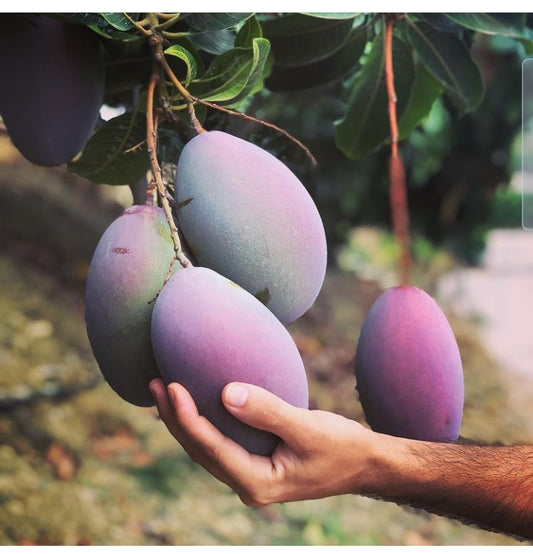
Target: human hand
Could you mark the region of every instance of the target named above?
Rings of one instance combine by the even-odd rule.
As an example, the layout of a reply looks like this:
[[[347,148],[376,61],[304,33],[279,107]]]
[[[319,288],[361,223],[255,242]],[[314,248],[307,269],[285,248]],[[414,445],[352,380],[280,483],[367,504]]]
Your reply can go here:
[[[169,431],[183,447],[194,461],[201,465],[217,478],[231,487],[247,506],[260,506],[275,502],[309,499],[347,493],[363,493],[372,490],[371,484],[376,478],[375,463],[377,459],[376,448],[380,436],[351,420],[330,412],[297,408],[287,403],[264,389],[250,384],[231,383],[222,390],[222,401],[230,413],[249,425],[278,435],[282,439],[270,457],[251,454],[238,444],[225,436],[203,416],[199,415],[194,401],[186,389],[177,383],[171,383],[166,390],[163,381],[155,378],[149,385],[156,400],[159,413]]]
[[[222,390],[222,400],[227,409],[237,418],[254,427],[274,433],[282,439],[270,458],[251,454],[235,442],[226,437],[205,418],[199,415],[193,400],[185,388],[173,382],[166,389],[160,378],[149,383],[161,417],[168,429],[194,460],[236,491],[244,503],[250,506],[260,506],[275,502],[310,499],[348,493],[356,493],[420,507],[429,511],[481,525],[485,528],[512,533],[518,537],[533,538],[531,531],[533,522],[531,465],[533,450],[532,446],[500,447],[463,445],[409,440],[373,432],[346,418],[329,412],[296,408],[260,387],[241,383],[231,383]]]

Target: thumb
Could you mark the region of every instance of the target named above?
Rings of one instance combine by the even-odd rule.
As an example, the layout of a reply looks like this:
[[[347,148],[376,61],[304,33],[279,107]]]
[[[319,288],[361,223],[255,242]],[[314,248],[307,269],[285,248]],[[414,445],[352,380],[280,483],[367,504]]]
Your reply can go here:
[[[222,392],[222,401],[229,412],[243,422],[253,427],[273,433],[288,443],[298,441],[298,435],[301,435],[303,423],[302,418],[307,410],[295,407],[268,391],[260,387],[246,383],[233,382],[225,386]]]

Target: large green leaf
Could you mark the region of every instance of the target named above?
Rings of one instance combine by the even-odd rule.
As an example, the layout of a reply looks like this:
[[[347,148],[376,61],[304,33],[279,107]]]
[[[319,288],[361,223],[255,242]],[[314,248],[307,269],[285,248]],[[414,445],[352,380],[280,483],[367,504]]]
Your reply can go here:
[[[253,39],[263,37],[262,29],[260,24],[258,20],[255,16],[251,16],[253,17],[248,18],[237,34],[235,41],[235,47],[240,47],[247,48],[251,47],[253,43]]]
[[[424,22],[407,19],[408,23],[407,32],[408,38],[414,50],[422,62],[437,79],[445,86],[447,91],[459,109],[460,113],[471,110],[479,104],[483,95],[483,86],[478,68],[472,59],[464,43],[455,34],[442,32]]]
[[[190,83],[196,76],[197,72],[197,64],[196,59],[192,52],[191,52],[183,46],[178,44],[174,44],[165,50],[164,53],[168,55],[173,56],[179,59],[185,63],[186,69],[186,76],[184,80],[184,85],[187,87]]]
[[[361,158],[369,154],[383,143],[389,140],[390,136],[388,101],[384,72],[385,58],[383,35],[379,34],[374,40],[371,50],[363,67],[356,75],[344,118],[336,124],[336,143],[340,150],[348,157],[354,159]],[[395,89],[397,99],[396,108],[399,117],[402,113],[407,103],[414,78],[414,64],[410,48],[400,38],[395,36],[393,42],[393,62]]]
[[[301,90],[331,83],[342,79],[356,67],[367,43],[367,28],[360,28],[353,31],[348,39],[341,49],[326,59],[313,63],[297,67],[274,66],[273,71],[266,81],[267,88],[273,91]]]
[[[434,27],[442,31],[447,32],[455,32],[461,29],[459,25],[450,19],[444,14],[440,13],[421,13],[416,15],[416,19],[421,19],[425,21]],[[413,17],[411,14],[410,16],[412,19]]]
[[[105,90],[106,94],[112,94],[130,89],[139,85],[144,85],[149,81],[153,68],[153,58],[149,56],[137,58],[118,58],[110,60],[105,64]]]
[[[137,20],[138,14],[128,14],[129,20],[124,13],[101,13],[100,15],[113,27],[118,30],[123,31],[127,31],[133,28],[135,26],[131,23],[130,19],[135,20]]]
[[[245,98],[254,88],[258,80],[262,79],[263,73],[270,49],[269,41],[262,38],[254,38],[252,42],[252,48],[236,48],[214,59],[204,75],[191,83],[189,90],[193,95],[202,99],[225,104],[233,104]]]
[[[97,129],[86,145],[84,151],[79,159],[68,164],[68,169],[96,183],[115,185],[122,185],[136,182],[149,168],[149,158],[146,147],[143,143],[146,137],[145,114],[140,111],[125,114],[110,120]]]
[[[399,139],[407,138],[430,112],[435,100],[444,92],[444,87],[423,65],[419,63],[416,68],[416,72],[414,82],[409,97],[408,103],[399,120]]]
[[[188,40],[201,49],[207,52],[218,56],[230,50],[234,47],[235,37],[235,33],[230,30],[224,29],[219,31],[207,32],[201,32],[188,35]]]
[[[139,40],[139,36],[131,32],[134,26],[125,16],[124,13],[60,13],[52,15],[68,22],[85,25],[104,38],[123,42],[127,42],[131,41],[135,42]],[[135,13],[128,14],[134,22],[139,18],[139,14]]]
[[[250,17],[253,13],[194,13],[187,16],[186,20],[190,27],[197,31],[205,32],[216,31],[232,28],[241,23]]]
[[[99,13],[61,13],[60,16],[69,20],[73,22],[89,26],[93,26],[101,28],[105,28],[109,26],[109,22]]]
[[[482,33],[493,34],[529,39],[533,38],[532,32],[525,27],[525,14],[517,13],[450,13],[445,15],[456,23],[462,26]]]
[[[263,35],[270,40],[275,64],[282,66],[297,66],[312,63],[328,57],[341,48],[348,38],[353,25],[353,19],[325,19],[298,14],[291,14],[274,19],[262,22]]]
[[[263,80],[267,73],[267,63],[269,59],[270,51],[270,44],[268,40],[261,38],[252,39],[252,48],[253,56],[251,66],[245,86],[237,96],[236,95],[231,104],[236,105],[248,96],[257,92],[263,87]]]
[[[102,29],[111,28],[121,31],[127,31],[135,27],[122,11],[115,13],[61,13],[57,15],[72,22],[95,27]],[[138,20],[140,14],[136,13],[128,13],[129,18],[134,21]]]

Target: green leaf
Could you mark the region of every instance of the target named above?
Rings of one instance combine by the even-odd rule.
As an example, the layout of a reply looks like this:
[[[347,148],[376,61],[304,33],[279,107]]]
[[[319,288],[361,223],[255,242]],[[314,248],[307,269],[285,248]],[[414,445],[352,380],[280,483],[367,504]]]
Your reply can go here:
[[[300,90],[328,84],[342,79],[356,67],[367,43],[367,28],[361,28],[353,31],[348,39],[341,49],[331,56],[323,60],[302,66],[289,68],[280,66],[275,66],[271,74],[266,81],[266,85],[269,90],[276,91]]]
[[[199,48],[207,52],[218,56],[230,50],[234,47],[235,37],[235,32],[228,30],[222,30],[213,32],[195,33],[188,36],[188,40]]]
[[[110,120],[97,129],[86,145],[80,158],[68,164],[68,169],[96,183],[115,185],[122,185],[136,182],[149,168],[149,158],[146,147],[143,142],[146,138],[145,115],[139,111],[130,112]]]
[[[420,14],[417,14],[417,18],[421,18],[432,26],[442,31],[447,32],[455,32],[459,30],[460,26],[456,23],[450,19],[444,14],[440,13],[424,13]]]
[[[94,13],[62,13],[53,15],[63,20],[73,23],[85,25],[104,38],[119,41],[138,41],[140,37],[131,31],[134,27],[125,17],[123,13],[102,14]],[[139,14],[131,13],[129,15],[133,20],[138,20]]]
[[[58,15],[72,22],[82,24],[88,26],[93,26],[101,28],[105,28],[109,26],[109,22],[100,14],[96,13],[62,13]]]
[[[232,28],[241,23],[250,17],[253,13],[194,13],[187,16],[186,20],[190,27],[197,31],[205,32],[216,31]]]
[[[454,34],[442,32],[423,22],[414,22],[408,19],[407,31],[408,39],[420,60],[444,86],[461,113],[472,110],[480,103],[483,95],[483,86],[478,68],[472,59],[464,43]]]
[[[529,39],[533,38],[532,32],[525,27],[525,14],[515,13],[451,13],[445,15],[452,21],[462,26],[482,33],[493,34]]]
[[[261,25],[255,16],[248,18],[238,33],[235,40],[235,47],[239,47],[248,48],[252,46],[252,42],[254,38],[261,38],[263,37]]]
[[[106,95],[124,91],[139,85],[144,85],[149,81],[153,68],[153,58],[150,56],[139,58],[118,58],[108,61],[105,65],[105,89]]]
[[[113,27],[118,30],[123,31],[127,31],[135,27],[126,16],[122,13],[101,13],[100,15]],[[128,14],[130,18],[136,21],[138,17],[138,14]]]
[[[399,139],[407,138],[430,112],[435,100],[444,92],[444,87],[423,65],[419,63],[416,68],[416,72],[414,82],[409,97],[407,105],[402,114],[399,120]]]
[[[336,143],[340,150],[348,157],[354,159],[361,158],[369,154],[384,142],[389,140],[390,134],[388,110],[388,98],[384,74],[385,58],[383,35],[379,34],[375,39],[367,59],[363,67],[356,75],[345,115],[342,121],[336,123]],[[399,37],[395,36],[393,42],[393,66],[395,81],[395,90],[397,98],[396,106],[398,115],[401,115],[407,103],[414,77],[414,64],[410,48]]]
[[[197,63],[194,55],[188,50],[184,47],[178,44],[174,44],[165,50],[164,53],[168,55],[173,56],[181,60],[185,63],[187,70],[186,76],[184,80],[184,85],[187,87],[190,83],[196,76],[197,72]]]
[[[247,96],[257,93],[263,86],[263,79],[266,75],[267,65],[270,53],[270,44],[268,40],[263,38],[257,38],[252,40],[252,47],[253,57],[247,80],[245,85],[239,94],[232,100],[232,106],[244,100]]]
[[[184,146],[184,142],[179,133],[176,124],[165,120],[158,128],[157,152],[159,163],[169,163],[176,164],[179,156]]]
[[[257,38],[252,41],[252,48],[236,48],[214,59],[212,63],[202,78],[192,82],[189,90],[193,95],[206,100],[222,103],[234,103],[243,99],[253,90],[258,80],[262,78],[263,73],[270,49],[269,41],[262,38]]]
[[[305,15],[322,19],[335,19],[333,20],[353,19],[363,14],[359,13],[334,12],[333,12],[302,12],[302,15]]]
[[[348,38],[353,24],[353,18],[341,20],[320,18],[297,14],[292,14],[262,22],[263,35],[270,40],[275,64],[281,66],[297,66],[312,63],[328,57],[341,48]]]

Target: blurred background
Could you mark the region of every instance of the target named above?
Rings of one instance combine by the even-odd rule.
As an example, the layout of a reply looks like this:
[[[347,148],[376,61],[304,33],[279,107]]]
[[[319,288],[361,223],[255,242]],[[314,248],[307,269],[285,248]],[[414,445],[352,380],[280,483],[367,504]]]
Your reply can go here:
[[[157,418],[155,410],[135,407],[124,402],[103,382],[85,334],[83,292],[91,255],[105,227],[133,201],[129,187],[95,186],[61,168],[45,169],[32,165],[17,154],[3,128],[0,133],[0,516],[0,544],[133,545],[187,544],[192,545],[393,545],[518,544],[514,539],[392,504],[350,495],[253,509],[243,506],[233,492],[190,461]],[[529,333],[533,302],[533,234],[521,229],[521,61],[514,42],[486,35],[476,41],[473,49],[485,83],[485,98],[480,108],[458,120],[446,99],[438,100],[422,126],[401,146],[408,175],[416,284],[435,296],[449,318],[458,340],[464,366],[466,393],[462,436],[475,440],[500,444],[533,443],[533,345]],[[221,114],[210,114],[205,126],[237,133],[275,152],[297,173],[317,202],[327,230],[330,266],[322,292],[310,311],[288,327],[304,359],[310,385],[311,407],[334,411],[365,423],[355,390],[353,364],[359,331],[368,309],[383,289],[396,283],[395,246],[389,227],[387,147],[362,161],[349,161],[335,149],[332,123],[342,115],[338,88],[332,87],[287,95],[260,92],[246,111],[278,125],[303,141],[318,159],[318,168],[310,169],[300,151],[274,132]]]

